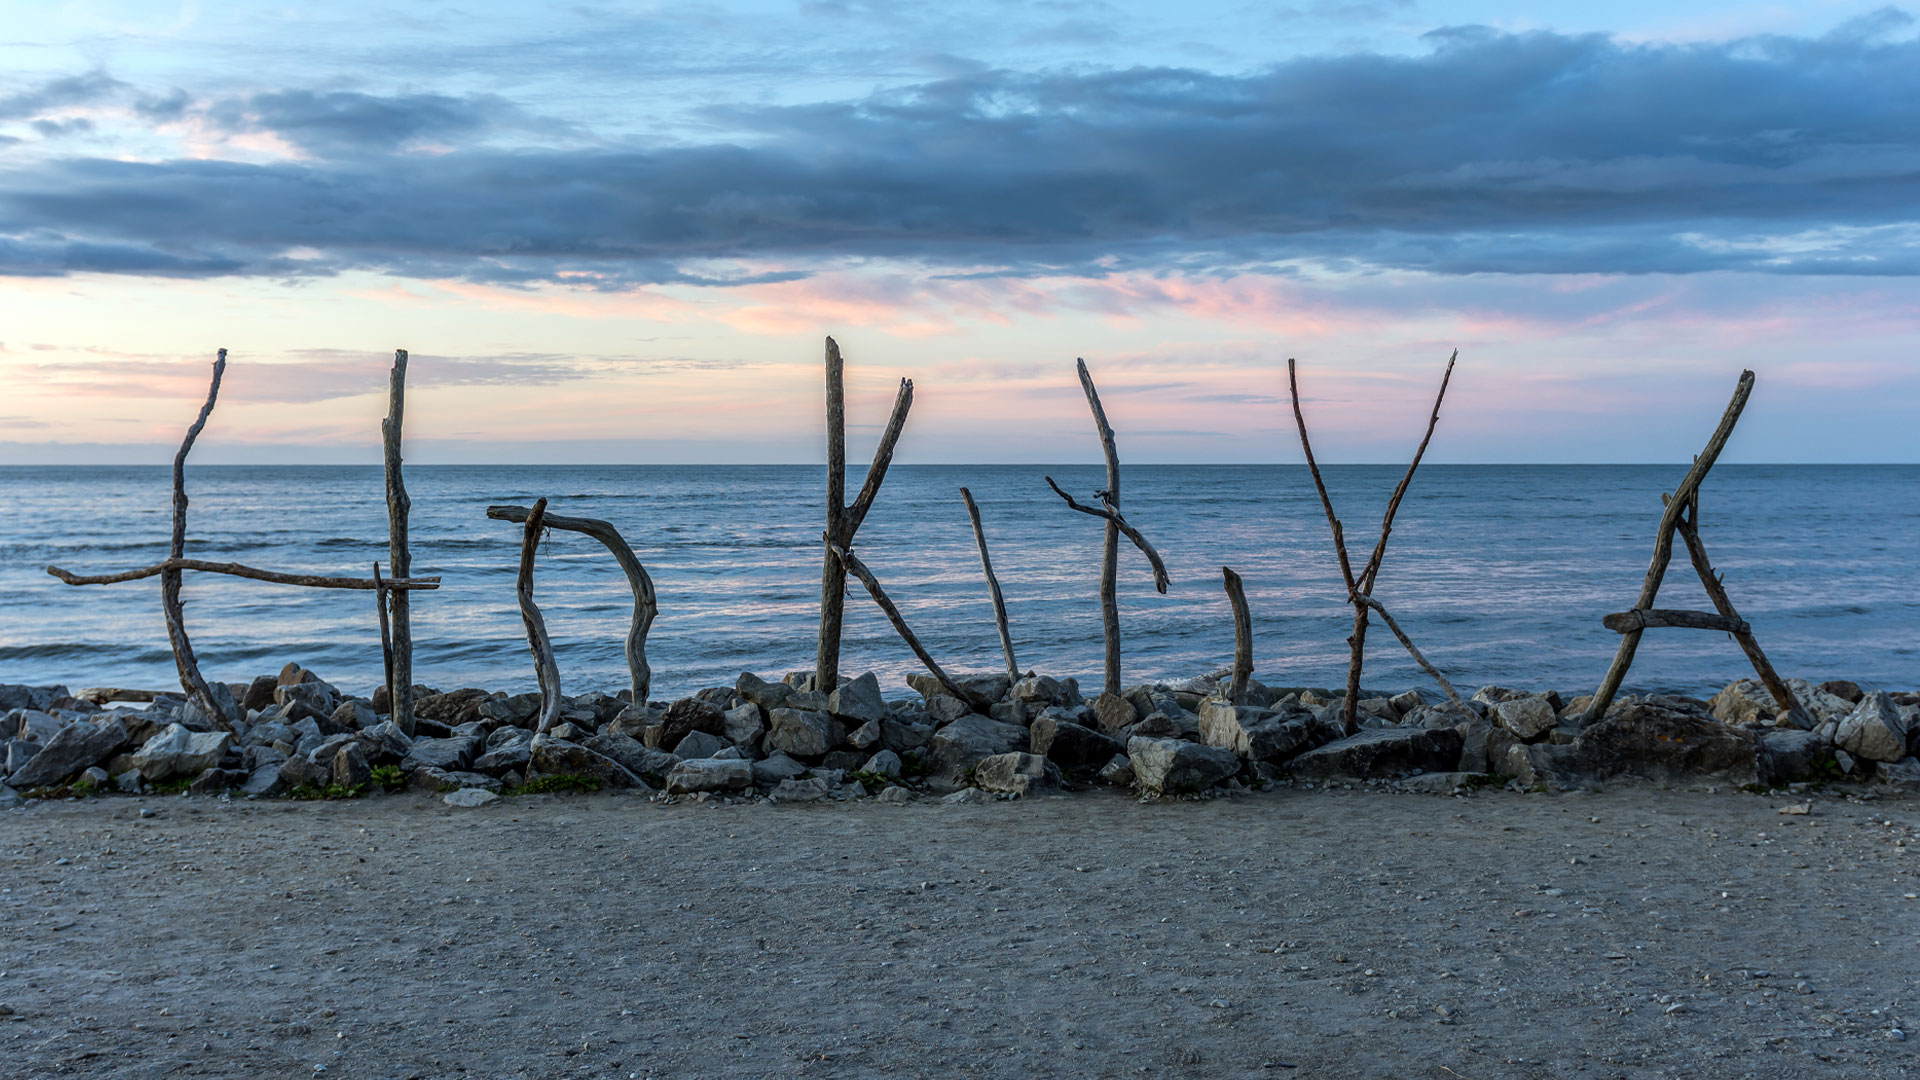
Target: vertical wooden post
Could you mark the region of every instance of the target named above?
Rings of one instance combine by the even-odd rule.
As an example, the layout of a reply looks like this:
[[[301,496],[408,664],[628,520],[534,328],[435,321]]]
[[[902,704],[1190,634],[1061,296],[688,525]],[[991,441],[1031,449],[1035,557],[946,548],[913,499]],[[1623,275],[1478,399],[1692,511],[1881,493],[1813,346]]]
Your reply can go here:
[[[824,554],[820,621],[813,688],[825,694],[837,686],[847,567],[834,549],[851,550],[857,533],[878,494],[911,406],[913,393],[912,380],[902,378],[892,412],[860,490],[851,504],[845,504],[845,411],[842,358],[835,341],[829,336],[826,341],[828,467],[826,528],[823,533]]]
[[[200,671],[185,628],[181,594],[182,570],[175,566],[160,571],[163,613],[178,673],[184,693],[211,718],[230,727],[236,719],[231,710],[218,705]],[[189,503],[184,484],[184,467],[188,454],[215,406],[227,359],[227,349],[221,348],[217,353],[207,397],[196,419],[188,430],[174,459],[172,471],[172,527],[169,549],[169,560],[183,560],[186,531],[186,516]]]
[[[380,632],[383,661],[383,678],[389,694],[389,715],[392,711],[391,697],[393,682],[393,653],[388,611],[389,590],[380,572],[380,564],[376,559],[372,566],[377,615]]]
[[[1114,520],[1108,520],[1104,532],[1100,584],[1103,626],[1106,648],[1104,680],[1105,693],[1121,694],[1121,649],[1117,597],[1117,563],[1120,528]],[[1116,514],[1120,513],[1120,474],[1114,433],[1108,422],[1084,358],[1078,358],[1077,371],[1091,410],[1105,458],[1107,488],[1098,495],[1104,504]]]
[[[402,432],[408,351],[397,348],[390,376],[390,413],[382,422],[386,495],[389,520],[389,570],[392,577],[403,578],[412,576],[408,528],[411,502],[402,475]],[[390,718],[401,731],[411,736],[414,730],[412,694],[412,642],[410,620],[410,593],[405,589],[390,592],[391,636],[388,681]]]
[[[1235,656],[1228,698],[1229,702],[1236,707],[1245,705],[1248,683],[1253,667],[1250,614],[1246,600],[1241,577],[1229,567],[1222,566],[1224,586],[1232,610],[1235,634]]]
[[[959,489],[970,518],[984,575],[988,586],[995,614],[997,628],[1011,685],[1022,677],[1015,658],[1004,598],[993,569],[979,511],[968,488],[963,486]]]
[[[844,611],[846,567],[831,551],[835,544],[849,544],[851,539],[843,538],[845,514],[845,411],[842,358],[834,338],[827,337],[825,347],[827,453],[826,515],[823,539],[826,550],[823,561],[820,622],[818,632],[814,690],[823,693],[832,692],[837,683],[840,642]]]

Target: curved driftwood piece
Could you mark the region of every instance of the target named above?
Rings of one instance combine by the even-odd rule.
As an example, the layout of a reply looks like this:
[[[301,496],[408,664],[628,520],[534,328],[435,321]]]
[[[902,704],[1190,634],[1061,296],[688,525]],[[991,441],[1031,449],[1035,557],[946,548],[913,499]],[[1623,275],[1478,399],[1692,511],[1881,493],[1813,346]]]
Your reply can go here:
[[[859,493],[852,505],[845,505],[845,415],[844,364],[836,341],[828,336],[825,347],[827,446],[827,512],[824,539],[827,550],[823,562],[820,626],[818,632],[814,689],[826,694],[837,686],[840,644],[844,615],[846,567],[832,552],[834,545],[850,548],[880,489],[911,406],[914,388],[910,379],[902,379],[892,412]]]
[[[187,697],[207,714],[231,726],[237,718],[215,704],[210,688],[199,670],[184,623],[181,593],[182,579],[181,568],[163,563],[160,570],[163,613],[178,674]],[[190,450],[213,410],[226,365],[227,349],[218,350],[206,399],[196,419],[188,430],[172,464],[172,528],[169,547],[169,562],[183,558],[189,500],[184,486],[184,465]]]
[[[866,565],[843,546],[828,543],[829,551],[852,573],[859,579],[903,640],[928,670],[950,694],[983,711],[990,703],[985,698],[962,687],[937,663],[907,625],[902,615]]]
[[[645,651],[646,639],[658,612],[655,588],[646,570],[616,527],[605,520],[546,514],[543,521],[547,528],[580,533],[599,541],[611,553],[626,575],[634,598],[634,608],[625,647],[634,703],[645,704],[650,692],[651,673]],[[496,505],[487,508],[487,518],[517,523],[525,522],[531,514],[527,507]]]
[[[995,614],[997,628],[1007,668],[1010,683],[1016,683],[1022,678],[1016,662],[1004,598],[992,566],[979,510],[968,488],[963,486],[959,488],[971,521],[983,572],[990,594]]]
[[[1398,639],[1415,662],[1439,684],[1452,703],[1464,712],[1470,711],[1450,683],[1423,655],[1382,604],[1370,595],[1361,594],[1362,603],[1376,613]]]
[[[1229,567],[1222,566],[1224,586],[1232,610],[1235,635],[1235,655],[1228,700],[1235,707],[1246,705],[1247,686],[1253,669],[1253,655],[1251,637],[1251,620],[1241,577]]]
[[[1116,518],[1108,521],[1103,538],[1100,587],[1103,627],[1106,645],[1104,691],[1118,695],[1121,690],[1121,651],[1117,593],[1118,542],[1121,526]],[[1106,489],[1098,495],[1105,505],[1117,514],[1120,508],[1120,471],[1114,432],[1108,422],[1094,383],[1084,358],[1077,358],[1077,373],[1087,399],[1101,444],[1106,466]]]
[[[389,414],[382,422],[385,482],[389,522],[389,566],[392,577],[406,579],[411,573],[409,536],[410,498],[405,488],[402,470],[402,440],[406,373],[408,361],[408,350],[397,349],[390,374]],[[391,662],[388,677],[390,719],[409,736],[414,730],[412,704],[412,643],[410,619],[410,598],[406,589],[389,593],[387,606],[391,616]]]
[[[396,579],[357,578],[268,571],[239,564],[183,558],[171,558],[141,569],[98,575],[77,575],[56,566],[47,566],[47,573],[70,585],[101,585],[141,579],[186,570],[223,574],[278,584],[331,589],[412,591],[438,589],[440,577]]]
[[[535,737],[543,737],[559,714],[561,690],[560,676],[542,614],[533,599],[533,566],[542,529],[547,500],[541,497],[526,515],[516,587],[517,600],[534,660],[541,701]]]
[[[1682,514],[1727,443],[1753,388],[1755,376],[1750,369],[1740,376],[1733,396],[1713,434],[1677,489],[1668,498],[1658,530],[1654,552],[1634,609],[1649,609],[1656,597],[1672,555],[1673,538]],[[1616,655],[1595,694],[1583,719],[1589,724],[1603,718],[1631,666],[1642,632],[1637,629],[1625,632],[1617,648]]]
[[[1170,580],[1166,567],[1158,552],[1136,528],[1132,526],[1116,511],[1103,507],[1091,507],[1077,502],[1048,475],[1045,480],[1056,494],[1064,500],[1069,508],[1107,521],[1109,528],[1124,534],[1148,557],[1154,573],[1156,590],[1162,594],[1166,593]]]
[[[163,691],[158,691],[110,687],[82,688],[73,694],[75,698],[102,705],[112,702],[138,703],[151,702],[158,697],[171,696]]]
[[[1409,467],[1393,492],[1384,515],[1380,534],[1370,557],[1359,578],[1362,591],[1370,593],[1380,568],[1397,511],[1432,438],[1458,354],[1456,349],[1450,357],[1430,415],[1429,423]]]

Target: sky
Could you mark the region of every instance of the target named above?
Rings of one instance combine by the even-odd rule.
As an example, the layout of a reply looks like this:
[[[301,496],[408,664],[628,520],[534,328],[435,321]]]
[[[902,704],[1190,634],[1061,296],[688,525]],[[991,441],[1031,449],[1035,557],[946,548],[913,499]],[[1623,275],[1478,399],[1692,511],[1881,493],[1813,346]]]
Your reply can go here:
[[[1099,457],[1073,360],[1086,357],[1129,462],[1299,462],[1284,370],[1295,356],[1317,455],[1328,461],[1404,461],[1418,440],[1448,355],[1460,357],[1429,459],[1456,462],[1683,462],[1702,445],[1745,367],[1759,382],[1726,461],[1920,462],[1920,23],[1905,9],[1858,3],[1227,2],[1145,3],[415,3],[51,2],[14,9],[0,29],[0,464],[165,463],[202,401],[215,348],[232,351],[219,406],[195,450],[196,462],[376,462],[391,350],[411,349],[407,457],[426,462],[815,462],[823,460],[821,355],[829,333],[848,357],[851,459],[864,460],[902,376],[916,382],[901,462],[1059,462]]]

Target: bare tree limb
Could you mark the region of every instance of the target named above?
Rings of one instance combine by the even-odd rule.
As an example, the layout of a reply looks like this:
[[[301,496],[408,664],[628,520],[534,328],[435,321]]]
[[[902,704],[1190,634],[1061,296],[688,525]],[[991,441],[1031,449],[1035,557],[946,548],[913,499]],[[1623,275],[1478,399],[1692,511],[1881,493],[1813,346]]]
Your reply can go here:
[[[1288,377],[1293,409],[1306,459],[1334,539],[1343,580],[1350,594],[1358,592],[1358,583],[1353,573],[1344,541],[1343,530],[1332,506],[1329,494],[1313,453],[1305,424],[1297,382],[1297,366],[1295,358],[1288,358]]]
[[[1132,526],[1116,511],[1103,507],[1090,507],[1079,503],[1048,476],[1045,481],[1064,500],[1070,509],[1106,520],[1110,526],[1127,536],[1148,558],[1153,568],[1156,591],[1165,594],[1171,582],[1166,567],[1159,554],[1138,530]]]
[[[601,542],[613,556],[625,573],[634,597],[634,609],[625,646],[625,654],[629,669],[634,705],[645,705],[650,693],[651,671],[645,653],[646,639],[658,610],[655,589],[650,577],[632,548],[612,524],[604,520],[547,514],[543,519],[547,528],[581,533]],[[520,506],[490,506],[487,510],[487,518],[518,523],[526,521],[530,512]]]
[[[1738,614],[1719,576],[1712,566],[1698,531],[1698,487],[1689,496],[1686,512],[1677,520],[1676,527],[1684,541],[1697,574],[1720,615],[1738,625],[1730,631],[1781,710],[1793,718],[1795,726],[1808,730],[1816,726],[1791,689],[1772,667],[1748,625]]]
[[[1119,526],[1117,520],[1109,520],[1104,531],[1100,583],[1103,629],[1106,646],[1104,691],[1118,695],[1121,690],[1121,646],[1117,590],[1117,569]],[[1078,358],[1077,371],[1094,420],[1106,463],[1106,489],[1099,495],[1102,502],[1117,514],[1120,509],[1120,471],[1114,432],[1109,424],[1085,359]]]
[[[1438,417],[1458,354],[1457,348],[1451,355],[1435,400],[1426,431],[1405,474],[1392,494],[1384,516],[1380,534],[1372,553],[1360,577],[1360,586],[1363,593],[1371,592],[1382,562],[1395,515],[1430,442],[1437,424]]]
[[[1420,652],[1383,605],[1370,595],[1360,594],[1362,603],[1375,612],[1396,636],[1417,664],[1437,681],[1453,704],[1465,713],[1468,709],[1451,684]]]
[[[1015,657],[1004,598],[993,569],[980,513],[968,488],[961,486],[960,491],[970,518],[983,571],[989,590],[995,614],[996,624],[1007,668],[1010,683],[1016,683],[1022,678]]]
[[[389,615],[389,591],[380,571],[380,564],[376,559],[372,565],[373,580],[376,584],[375,595],[377,616],[381,639],[384,684],[388,689],[389,700],[388,704],[390,720],[393,711],[392,694],[394,658]]]
[[[1247,686],[1253,669],[1253,657],[1250,614],[1241,577],[1229,567],[1222,566],[1224,586],[1232,610],[1235,634],[1235,655],[1228,700],[1235,707],[1246,705]]]
[[[390,373],[389,415],[382,421],[383,457],[389,524],[389,569],[393,577],[404,579],[411,575],[409,528],[411,501],[405,487],[402,466],[402,444],[405,390],[408,350],[397,349]],[[412,701],[413,655],[410,615],[410,597],[406,589],[390,593],[388,606],[391,612],[392,662],[388,677],[390,720],[410,737],[414,730]]]
[[[185,627],[181,595],[182,577],[179,568],[161,570],[161,593],[163,613],[181,685],[187,696],[209,716],[231,727],[237,719],[230,711],[216,705],[209,687],[200,671]],[[218,350],[206,399],[197,417],[188,430],[174,459],[172,471],[173,497],[172,528],[169,547],[169,559],[183,559],[189,500],[185,490],[184,467],[189,452],[213,410],[226,365],[227,349]]]
[[[907,625],[902,615],[865,564],[845,548],[835,544],[829,544],[829,550],[859,579],[901,637],[922,663],[949,693],[982,711],[991,703],[982,696],[963,688],[936,662]]]
[[[870,510],[888,470],[898,441],[902,433],[913,399],[913,384],[911,380],[902,378],[892,411],[860,490],[846,512],[842,523],[847,535],[845,542],[849,542],[861,526]]]
[[[272,583],[308,587],[367,591],[383,588],[394,592],[438,589],[440,577],[393,579],[356,578],[279,572],[259,569],[240,564],[181,558],[171,558],[141,569],[98,575],[77,575],[56,566],[46,567],[47,573],[72,586],[111,584],[187,570],[218,573]]]
[[[535,664],[537,681],[542,698],[535,737],[543,737],[557,717],[560,709],[561,686],[559,672],[541,611],[533,600],[533,569],[548,500],[540,498],[526,516],[517,580],[516,594]]]

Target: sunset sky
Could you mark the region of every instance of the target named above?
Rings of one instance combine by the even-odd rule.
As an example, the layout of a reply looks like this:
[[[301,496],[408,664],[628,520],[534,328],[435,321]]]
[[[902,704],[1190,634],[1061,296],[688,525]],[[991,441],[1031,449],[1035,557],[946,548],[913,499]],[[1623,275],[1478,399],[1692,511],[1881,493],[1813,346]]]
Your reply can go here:
[[[1073,367],[1088,358],[1129,461],[1298,461],[1283,371],[1298,356],[1322,455],[1334,461],[1404,461],[1451,349],[1462,357],[1431,461],[1684,461],[1703,441],[1745,366],[1760,382],[1728,461],[1920,461],[1920,23],[1900,9],[1841,2],[1495,3],[1387,2],[574,4],[316,4],[73,2],[13,6],[0,41],[0,463],[164,462],[199,404],[215,347],[232,350],[227,382],[197,462],[375,462],[390,350],[413,350],[409,459],[416,462],[819,462],[821,338],[834,334],[848,356],[855,459],[864,459],[899,376],[917,383],[901,461],[1074,461],[1098,455]]]

